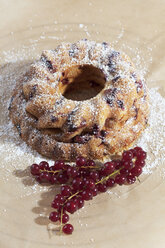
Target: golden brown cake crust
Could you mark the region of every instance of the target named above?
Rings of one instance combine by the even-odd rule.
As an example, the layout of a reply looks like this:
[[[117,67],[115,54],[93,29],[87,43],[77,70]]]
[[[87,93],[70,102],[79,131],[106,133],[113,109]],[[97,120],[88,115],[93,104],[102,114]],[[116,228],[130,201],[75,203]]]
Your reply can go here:
[[[13,94],[9,108],[10,116],[19,133],[23,140],[33,148],[43,155],[55,159],[74,160],[76,156],[82,155],[92,159],[102,159],[111,154],[117,153],[127,148],[136,140],[147,124],[148,108],[148,98],[147,91],[144,79],[135,68],[129,57],[123,53],[115,51],[108,43],[97,43],[93,41],[82,40],[75,43],[63,43],[54,50],[49,50],[43,51],[40,60],[31,65],[30,69],[18,82]],[[82,96],[82,92],[86,93]]]

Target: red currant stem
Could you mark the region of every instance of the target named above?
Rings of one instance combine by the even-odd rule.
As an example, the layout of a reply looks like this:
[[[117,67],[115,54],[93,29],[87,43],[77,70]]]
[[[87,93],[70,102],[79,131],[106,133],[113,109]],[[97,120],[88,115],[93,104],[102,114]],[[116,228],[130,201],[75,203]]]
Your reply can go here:
[[[138,176],[137,179],[140,184],[140,180]]]
[[[62,170],[51,171],[47,170],[43,169],[45,170],[40,170],[40,172],[46,172],[55,174],[61,171]]]
[[[122,168],[121,166],[121,168],[115,171],[102,179],[95,184],[96,185],[105,181],[106,181],[112,176],[118,173],[118,171],[119,173]]]

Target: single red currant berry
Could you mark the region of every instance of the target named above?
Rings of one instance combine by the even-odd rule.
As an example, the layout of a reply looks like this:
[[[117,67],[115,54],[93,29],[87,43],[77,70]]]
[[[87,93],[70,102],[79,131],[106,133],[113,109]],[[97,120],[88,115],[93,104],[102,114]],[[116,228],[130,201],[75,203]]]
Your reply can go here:
[[[57,177],[58,176],[54,174],[50,176],[50,183],[53,184],[57,184],[58,182]]]
[[[129,184],[133,184],[136,180],[135,176],[131,175],[128,175],[127,178],[127,183]]]
[[[103,184],[99,183],[98,185],[97,183],[97,188],[99,192],[106,192],[107,191],[107,187],[106,184]]]
[[[49,166],[48,162],[44,161],[41,161],[39,164],[40,170],[49,170]]]
[[[30,170],[31,168],[31,174],[34,175],[39,175],[40,173],[40,166],[37,164],[32,164]]]
[[[73,178],[77,177],[78,175],[78,170],[74,167],[70,167],[72,166],[68,167],[67,172],[68,176],[72,177]]]
[[[63,203],[65,199],[63,195],[62,194],[58,194],[56,195],[54,200],[57,200],[61,202],[62,203]]]
[[[82,199],[87,201],[92,199],[93,195],[92,196],[92,191],[88,189],[87,189],[83,191],[81,195],[82,195]]]
[[[58,221],[60,216],[59,213],[54,211],[55,212],[51,212],[49,216],[49,219],[53,222],[54,222]]]
[[[81,190],[83,187],[83,180],[81,178],[77,177],[78,178],[73,179],[72,184],[73,189],[77,190]]]
[[[122,160],[124,161],[128,161],[132,160],[133,156],[133,153],[130,151],[124,151],[122,155]]]
[[[120,170],[120,174],[124,175],[128,175],[129,174],[129,170],[125,168],[124,168]]]
[[[68,234],[72,234],[72,233],[74,229],[72,225],[70,224],[65,224],[63,227],[62,231],[64,232],[62,233]]]
[[[76,164],[78,167],[85,166],[86,163],[86,159],[83,157],[77,157],[76,162]]]
[[[92,189],[92,195],[95,196],[98,194],[98,190],[96,186],[94,187],[96,188]]]
[[[52,208],[59,209],[62,203],[60,203],[62,202],[56,199],[54,199],[51,205]]]
[[[115,179],[115,183],[119,184],[120,185],[124,184],[126,180],[126,176],[121,174],[120,174],[116,176]]]
[[[51,177],[49,173],[45,171],[41,172],[40,176],[40,180],[43,182],[49,182],[49,181]]]
[[[84,199],[83,201],[82,197],[78,197],[77,200],[78,209],[82,208],[84,205]]]
[[[137,156],[137,159],[140,160],[145,160],[147,156],[147,153],[144,151],[139,151],[136,156]]]
[[[113,178],[109,178],[106,182],[106,186],[109,187],[113,187],[115,184],[115,180]]]
[[[89,175],[90,178],[94,180],[95,183],[99,178],[99,173],[96,171],[91,171]]]
[[[67,202],[66,205],[66,211],[72,214],[78,209],[78,207],[76,203],[72,200],[71,200]]]
[[[134,155],[136,156],[138,152],[144,151],[141,149],[143,148],[136,146],[138,147],[136,147],[132,150],[134,150]]]
[[[64,168],[65,164],[63,160],[57,160],[57,162],[56,160],[54,164],[55,170],[62,170]]]
[[[114,173],[115,167],[115,166],[113,162],[107,162],[104,164],[103,171],[103,172],[105,176],[111,174],[113,171]]]
[[[67,183],[69,178],[66,171],[65,171],[61,173],[60,173],[57,178],[57,179],[60,184],[64,184]]]
[[[94,161],[89,159],[88,161],[87,159],[86,166],[88,167],[92,167],[96,166],[96,165]]]
[[[130,149],[129,151],[131,151],[133,155],[133,159],[136,155],[134,149]]]
[[[62,223],[65,224],[69,221],[69,215],[66,213],[64,213],[62,217]],[[60,222],[61,221],[61,217],[59,217]]]
[[[120,169],[122,166],[122,162],[119,160],[113,160],[114,165],[116,170]]]
[[[67,185],[65,185],[61,187],[61,194],[66,197],[69,197],[71,195],[72,191],[71,187]]]
[[[132,169],[133,167],[133,162],[131,161],[124,161],[123,164],[124,168],[128,170]]]
[[[84,169],[84,168],[80,170],[80,175],[83,177],[88,177],[90,173],[91,172],[87,169]]]
[[[145,160],[138,160],[138,158],[135,162],[135,166],[139,166],[144,167],[145,165]]]
[[[134,176],[138,176],[137,177],[142,173],[142,167],[140,166],[135,166],[135,167],[131,169],[130,173]]]
[[[73,179],[74,178],[78,176],[78,170],[74,167],[72,167],[70,175]]]
[[[87,179],[85,182],[85,186],[88,190],[89,189],[93,190],[95,187],[95,183],[93,179]]]

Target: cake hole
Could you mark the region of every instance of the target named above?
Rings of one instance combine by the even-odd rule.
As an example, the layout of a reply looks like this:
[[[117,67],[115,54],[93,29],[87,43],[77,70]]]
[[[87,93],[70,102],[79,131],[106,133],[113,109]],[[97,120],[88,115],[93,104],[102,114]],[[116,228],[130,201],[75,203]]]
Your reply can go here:
[[[71,67],[65,71],[63,75],[64,75],[62,80],[61,81],[65,88],[63,95],[65,98],[77,101],[81,101],[93,98],[93,97],[97,96],[100,91],[104,88],[105,84],[105,76],[103,72],[99,69],[91,65],[82,65],[80,66],[75,66]]]

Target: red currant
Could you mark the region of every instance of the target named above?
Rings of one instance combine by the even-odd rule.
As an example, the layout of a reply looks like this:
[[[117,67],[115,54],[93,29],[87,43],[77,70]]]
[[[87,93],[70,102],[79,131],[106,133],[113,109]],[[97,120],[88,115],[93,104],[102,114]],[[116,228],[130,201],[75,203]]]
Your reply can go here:
[[[61,173],[60,173],[57,178],[57,179],[60,184],[64,184],[67,183],[69,178],[66,171],[65,171]]]
[[[106,184],[99,183],[98,185],[97,183],[97,188],[99,192],[106,192],[107,191],[107,187]]]
[[[78,157],[76,160],[76,164],[78,167],[85,166],[86,162],[86,159],[83,157]]]
[[[133,153],[130,151],[124,151],[122,155],[122,160],[124,161],[128,161],[132,160],[133,156]]]
[[[99,178],[99,173],[96,171],[91,171],[89,175],[90,178],[94,180],[95,183]]]
[[[135,155],[135,157],[137,153],[143,151],[141,147],[135,147],[133,150]]]
[[[93,167],[96,166],[95,162],[92,160],[87,160],[86,164],[87,168],[89,165],[89,167]]]
[[[72,233],[74,229],[72,225],[70,224],[65,224],[63,227],[62,231],[66,234],[72,234]]]
[[[129,169],[133,168],[133,162],[131,161],[124,161],[123,164],[124,168],[128,170],[131,170]]]
[[[134,176],[138,176],[137,177],[142,173],[142,167],[140,166],[135,166],[135,167],[131,169],[130,173]]]
[[[145,160],[141,160],[137,159],[135,162],[135,166],[139,166],[144,167],[145,165]]]
[[[126,180],[126,176],[121,174],[120,174],[116,176],[115,179],[115,183],[119,184],[120,185],[124,184]]]
[[[55,196],[55,200],[57,200],[61,202],[62,203],[63,203],[65,199],[63,195],[62,194],[58,194]]]
[[[69,215],[66,213],[64,213],[62,217],[62,223],[65,224],[69,221]],[[60,222],[61,220],[61,218],[59,217]]]
[[[78,178],[73,179],[72,184],[73,189],[77,190],[81,190],[83,187],[83,180],[81,178],[77,177]]]
[[[34,175],[39,175],[40,173],[40,166],[37,164],[32,164],[31,167],[31,174]]]
[[[65,185],[61,187],[61,194],[66,197],[69,197],[71,195],[72,191],[71,187],[67,185]]]
[[[129,170],[125,168],[124,168],[120,170],[120,174],[124,175],[128,175],[129,174]]]
[[[115,184],[115,180],[113,178],[109,178],[106,182],[106,186],[109,187],[113,187]]]
[[[44,171],[42,173],[41,171],[40,178],[41,182],[49,182],[49,181],[51,178],[50,174],[48,172]]]
[[[78,209],[78,207],[76,203],[75,204],[74,200],[71,200],[67,202],[66,205],[66,211],[72,214]]]
[[[48,162],[44,161],[41,161],[39,164],[40,170],[49,170],[49,166]]]
[[[59,213],[54,211],[55,212],[51,212],[49,216],[49,219],[53,222],[54,222],[58,221],[60,216]]]
[[[129,184],[133,184],[136,180],[135,176],[131,175],[128,175],[127,178],[127,183]]]
[[[82,194],[82,199],[87,201],[92,199],[93,195],[92,196],[92,191],[88,189],[86,189],[82,192],[81,196]]]
[[[68,167],[67,172],[68,176],[72,177],[73,178],[74,178],[78,176],[78,170],[74,167]]]
[[[82,197],[78,197],[77,200],[78,209],[82,208],[84,205],[84,199],[83,201]]]
[[[147,153],[144,151],[139,151],[136,156],[137,156],[137,159],[140,160],[145,160],[147,156]]]
[[[94,187],[96,188],[92,189],[92,195],[95,196],[98,194],[98,190],[96,186]]]
[[[121,168],[122,166],[122,162],[119,160],[114,160],[113,162],[115,166],[116,171],[117,170]]]
[[[85,186],[88,190],[89,189],[93,190],[95,187],[95,183],[93,179],[87,179],[85,182]]]
[[[56,199],[54,199],[51,205],[53,207],[51,208],[59,209],[62,203],[60,203],[62,202]]]
[[[114,173],[115,167],[115,166],[113,162],[106,162],[104,165],[103,171],[103,175],[107,176],[108,175],[112,173],[113,171]]]
[[[58,176],[54,174],[50,176],[50,183],[53,184],[57,184],[58,182],[57,177]]]
[[[57,160],[56,162],[55,160],[54,166],[55,170],[60,170],[64,168],[65,164],[63,160]]]

